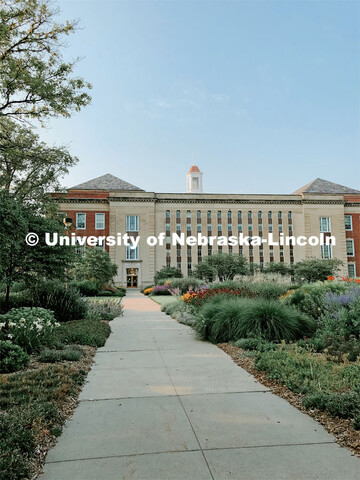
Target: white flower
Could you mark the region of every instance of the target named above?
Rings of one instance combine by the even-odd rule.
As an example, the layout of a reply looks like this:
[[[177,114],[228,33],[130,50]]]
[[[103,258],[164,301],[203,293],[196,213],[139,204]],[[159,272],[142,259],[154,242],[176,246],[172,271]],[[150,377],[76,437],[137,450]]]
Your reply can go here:
[[[0,329],[4,327],[6,324],[7,323],[4,322],[0,323]]]
[[[21,323],[25,323],[26,319],[25,321],[25,318],[22,318],[18,321]]]
[[[9,334],[6,336],[10,339],[12,339],[14,336],[15,335]]]
[[[58,322],[57,321],[54,325],[57,327],[60,327],[60,323]]]

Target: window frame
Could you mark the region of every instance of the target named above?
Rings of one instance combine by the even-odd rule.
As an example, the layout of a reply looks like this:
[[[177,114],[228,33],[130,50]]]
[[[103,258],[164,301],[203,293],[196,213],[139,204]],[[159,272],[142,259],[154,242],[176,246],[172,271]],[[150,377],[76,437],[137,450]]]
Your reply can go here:
[[[137,215],[126,215],[126,231],[129,232],[139,232],[139,216]],[[131,225],[131,218],[135,218],[136,219],[135,224],[135,228],[129,228]]]
[[[79,230],[85,230],[86,228],[86,212],[76,212],[76,229]],[[84,227],[79,227],[78,225],[78,221],[79,215],[84,215]]]
[[[352,238],[346,238],[346,249],[347,257],[355,257],[355,250],[354,239]],[[351,243],[352,249],[352,251],[349,255],[348,250],[348,243]]]
[[[331,217],[319,217],[320,229],[320,233],[331,233]],[[327,220],[328,222],[328,229],[324,230],[323,227],[322,222],[323,220]]]
[[[345,231],[352,231],[353,229],[352,215],[346,215],[348,214],[344,215],[344,219]],[[345,222],[346,217],[350,218],[350,228],[347,228],[346,225],[346,220]]]
[[[99,213],[95,213],[95,230],[104,230],[105,228],[105,213],[97,212]],[[97,218],[98,216],[102,216],[103,220],[103,227],[101,227],[101,228],[97,226]]]

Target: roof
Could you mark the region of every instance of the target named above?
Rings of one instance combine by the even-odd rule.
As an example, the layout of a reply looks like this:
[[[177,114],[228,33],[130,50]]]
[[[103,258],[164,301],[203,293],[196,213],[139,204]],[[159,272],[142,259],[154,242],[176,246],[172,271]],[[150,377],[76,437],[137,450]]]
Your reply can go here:
[[[312,193],[329,194],[360,194],[360,191],[355,189],[351,188],[335,183],[319,178],[317,178],[304,186],[292,193],[295,194]]]
[[[112,191],[116,190],[125,191],[144,191],[144,190],[121,179],[113,175],[109,174],[104,175],[96,178],[72,187],[68,190],[101,190]]]
[[[194,165],[190,168],[189,173],[197,172],[200,173],[200,172],[199,168],[195,165]]]

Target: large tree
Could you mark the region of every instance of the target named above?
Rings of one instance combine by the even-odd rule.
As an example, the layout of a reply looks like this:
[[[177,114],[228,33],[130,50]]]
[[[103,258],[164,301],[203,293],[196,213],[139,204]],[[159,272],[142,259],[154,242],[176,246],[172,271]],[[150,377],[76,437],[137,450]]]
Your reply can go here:
[[[117,273],[117,266],[111,262],[109,254],[105,251],[98,247],[86,247],[84,256],[79,256],[75,264],[72,274],[76,280],[88,280],[92,281],[97,285],[98,289],[102,289],[107,284],[111,283],[114,277]]]
[[[12,284],[16,281],[34,282],[38,279],[49,278],[65,278],[67,268],[71,266],[75,257],[74,248],[66,246],[48,246],[45,242],[45,232],[64,234],[64,227],[57,218],[48,218],[37,213],[33,206],[21,203],[5,190],[0,193],[0,277],[6,287],[6,302],[8,300]],[[35,246],[28,245],[25,240],[26,236],[30,232],[37,233],[40,242]]]
[[[64,40],[67,36],[75,31],[76,22],[57,23],[56,18],[58,11],[49,0],[0,0],[0,115],[10,116],[15,119],[37,119],[41,122],[48,117],[55,116],[69,117],[72,111],[79,110],[90,102],[90,97],[87,91],[92,86],[72,73],[77,60],[69,62],[64,61],[61,51],[65,44]]]
[[[248,273],[247,260],[243,255],[237,255],[226,253],[218,253],[205,257],[202,262],[206,264],[208,268],[203,266],[199,266],[196,271],[196,275],[204,280],[208,280],[212,273],[219,278],[220,281],[232,280],[237,275],[243,275]]]
[[[59,178],[67,173],[69,168],[76,163],[77,158],[71,156],[67,149],[63,147],[49,147],[44,143],[39,141],[39,137],[27,127],[15,123],[4,116],[0,121],[0,188],[12,193],[19,200],[40,204],[49,203],[49,191],[60,190]]]

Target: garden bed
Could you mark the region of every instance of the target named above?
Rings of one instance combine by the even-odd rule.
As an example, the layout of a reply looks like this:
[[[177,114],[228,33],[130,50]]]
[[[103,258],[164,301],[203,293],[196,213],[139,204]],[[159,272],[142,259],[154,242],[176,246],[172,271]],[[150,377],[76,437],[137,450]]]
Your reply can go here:
[[[278,381],[270,378],[267,372],[257,370],[255,366],[255,361],[254,356],[249,356],[246,351],[229,343],[223,343],[216,345],[220,348],[232,358],[235,363],[251,374],[260,382],[271,390],[275,394],[289,402],[290,404],[312,417],[324,427],[328,432],[334,436],[339,444],[348,448],[354,454],[360,457],[360,432],[355,430],[351,420],[333,417],[328,413],[314,408],[306,409],[303,404],[304,394],[296,393]]]

